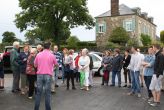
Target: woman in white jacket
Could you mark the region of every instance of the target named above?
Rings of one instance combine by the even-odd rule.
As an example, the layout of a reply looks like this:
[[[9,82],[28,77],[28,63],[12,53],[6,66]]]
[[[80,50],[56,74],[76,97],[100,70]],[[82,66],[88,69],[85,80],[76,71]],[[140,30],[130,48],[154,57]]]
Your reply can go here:
[[[85,89],[87,92],[89,90],[88,86],[89,88],[89,75],[90,67],[89,69],[90,59],[88,55],[87,56],[88,50],[86,48],[82,50],[82,55],[79,59],[78,66],[79,64],[79,69],[81,74],[85,74],[85,78],[84,83],[85,88],[81,88],[81,89]]]

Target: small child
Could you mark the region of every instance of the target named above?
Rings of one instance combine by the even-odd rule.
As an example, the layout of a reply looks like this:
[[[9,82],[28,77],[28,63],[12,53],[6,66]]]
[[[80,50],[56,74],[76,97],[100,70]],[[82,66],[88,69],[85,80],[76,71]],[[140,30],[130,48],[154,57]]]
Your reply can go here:
[[[3,90],[4,88],[4,74],[3,61],[3,55],[0,55],[0,90]]]

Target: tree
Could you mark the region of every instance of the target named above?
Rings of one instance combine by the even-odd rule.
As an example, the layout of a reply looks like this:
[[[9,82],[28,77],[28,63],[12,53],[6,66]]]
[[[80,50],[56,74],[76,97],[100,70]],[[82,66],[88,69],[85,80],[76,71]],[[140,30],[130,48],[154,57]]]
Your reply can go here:
[[[68,45],[68,46],[72,47],[76,47],[78,42],[80,42],[80,40],[75,36],[70,36],[66,41]]]
[[[148,46],[151,45],[152,40],[150,36],[149,35],[141,34],[141,39],[142,43],[144,46]]]
[[[70,28],[72,28],[76,27],[80,25],[87,25],[85,26],[89,29],[91,29],[95,24],[93,19],[89,13],[87,6],[87,0],[19,0],[19,5],[22,9],[22,11],[20,13],[16,15],[16,19],[15,22],[17,27],[22,31],[26,30],[29,27],[35,28],[38,27],[40,28],[44,39],[48,39],[52,38],[54,42],[56,42],[58,45],[60,40],[67,39],[70,35]]]
[[[160,32],[160,40],[163,44],[164,43],[164,30]]]
[[[19,40],[15,37],[15,33],[6,31],[7,32],[5,32],[1,35],[3,36],[2,43],[14,43],[12,42]]]
[[[127,43],[128,39],[129,41],[129,36],[125,29],[121,27],[118,27],[114,29],[111,34],[109,40],[110,41],[114,43],[118,43],[119,44],[123,43],[123,44]]]

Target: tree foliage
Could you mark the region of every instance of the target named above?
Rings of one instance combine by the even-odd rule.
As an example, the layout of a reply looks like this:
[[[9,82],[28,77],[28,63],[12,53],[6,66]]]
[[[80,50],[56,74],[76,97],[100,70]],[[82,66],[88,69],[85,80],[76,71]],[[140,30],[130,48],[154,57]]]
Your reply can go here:
[[[111,34],[109,40],[110,41],[114,43],[118,43],[119,44],[123,43],[123,44],[127,43],[127,42],[129,38],[129,36],[125,29],[121,27],[118,27],[114,29]]]
[[[3,33],[2,36],[3,36],[2,43],[14,43],[12,42],[19,40],[15,37],[15,33],[7,31]]]
[[[66,40],[70,35],[70,28],[72,28],[81,25],[86,25],[90,30],[94,25],[95,24],[93,20],[93,19],[89,13],[87,6],[87,0],[19,0],[19,5],[22,9],[22,10],[18,15],[17,13],[15,22],[17,27],[22,31],[26,30],[29,26],[30,27],[34,28],[39,27],[41,31],[44,38],[44,39],[48,39],[51,38],[57,43],[59,43],[59,41],[64,39]]]
[[[141,39],[142,43],[144,46],[148,46],[151,45],[152,41],[151,37],[149,35],[141,34]]]
[[[75,36],[70,36],[66,41],[68,45],[68,46],[72,47],[76,47],[78,42],[80,42],[80,40]]]
[[[160,40],[163,44],[164,43],[164,30],[160,32]]]

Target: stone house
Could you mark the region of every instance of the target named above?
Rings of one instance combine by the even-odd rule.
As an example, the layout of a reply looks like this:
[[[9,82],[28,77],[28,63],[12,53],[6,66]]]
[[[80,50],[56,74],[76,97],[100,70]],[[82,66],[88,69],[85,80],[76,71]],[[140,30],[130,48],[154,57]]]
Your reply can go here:
[[[140,36],[142,33],[151,36],[152,40],[156,38],[156,26],[153,22],[153,17],[148,17],[148,14],[145,12],[141,12],[141,9],[138,7],[134,8],[130,8],[127,6],[123,4],[119,5],[119,0],[111,0],[111,10],[104,13],[96,17],[95,16],[96,22],[96,42],[98,46],[104,46],[108,44],[108,41],[111,33],[113,29],[114,29],[117,27],[122,27],[128,32],[130,37],[132,38],[136,38],[140,43]]]

